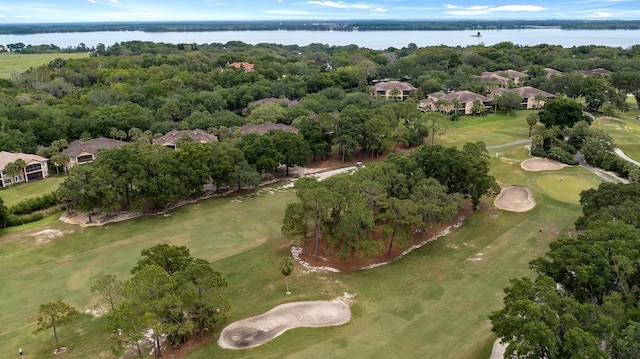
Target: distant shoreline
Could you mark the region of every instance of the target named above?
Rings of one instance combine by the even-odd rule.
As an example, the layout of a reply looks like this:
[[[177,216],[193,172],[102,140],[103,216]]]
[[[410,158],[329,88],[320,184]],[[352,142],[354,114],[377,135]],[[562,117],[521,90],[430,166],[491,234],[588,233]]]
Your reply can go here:
[[[640,20],[489,20],[485,21],[475,20],[460,20],[454,21],[442,20],[323,20],[292,20],[288,21],[200,21],[178,22],[117,22],[61,23],[12,24],[0,24],[0,35],[17,35],[107,31],[177,32],[243,31],[371,31],[475,31],[494,30],[537,29],[590,30],[640,30]]]

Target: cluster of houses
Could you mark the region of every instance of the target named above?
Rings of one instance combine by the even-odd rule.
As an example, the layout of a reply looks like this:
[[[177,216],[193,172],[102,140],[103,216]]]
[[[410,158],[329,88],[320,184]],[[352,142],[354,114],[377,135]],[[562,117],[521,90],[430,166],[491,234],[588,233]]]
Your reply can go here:
[[[486,110],[493,108],[495,98],[502,95],[506,91],[511,91],[516,93],[522,98],[521,109],[541,109],[548,100],[555,99],[555,95],[533,87],[523,85],[529,77],[527,73],[514,70],[504,70],[492,72],[483,72],[478,78],[484,83],[487,94],[480,94],[469,91],[453,91],[445,92],[441,91],[428,94],[427,98],[419,101],[417,106],[424,111],[454,112],[468,115],[473,113],[474,104],[481,103]],[[408,83],[400,81],[385,81],[374,84],[373,96],[403,101],[412,96],[416,88]],[[577,71],[586,77],[597,74],[606,75],[610,71],[600,68],[595,69]],[[546,67],[547,76],[562,76],[562,72]]]
[[[1,150],[0,155],[0,189],[16,183],[29,182],[48,177],[48,159],[37,155],[21,153],[12,153]],[[76,165],[93,162],[97,157],[100,150],[117,148],[127,143],[120,140],[101,137],[85,141],[77,140],[71,142],[62,152],[69,157],[69,162],[63,166],[68,169]],[[163,136],[154,139],[151,143],[156,144],[175,150],[179,149],[181,139],[185,136],[190,137],[192,141],[201,143],[218,142],[217,136],[210,134],[203,130],[196,129],[194,130],[173,130]],[[241,127],[241,134],[254,133],[263,134],[273,130],[279,130],[287,132],[299,133],[296,127],[278,123],[276,124],[268,122],[260,125],[249,124]],[[18,173],[7,173],[6,168],[9,163],[17,163],[23,163]]]
[[[418,102],[418,107],[424,111],[454,112],[468,115],[474,113],[474,105],[481,104],[487,110],[493,108],[495,98],[507,91],[513,91],[522,98],[521,108],[526,109],[541,109],[548,100],[555,98],[555,95],[530,86],[521,86],[529,77],[526,73],[514,70],[504,70],[493,72],[484,72],[478,77],[485,84],[486,96],[469,91],[442,91],[428,94],[426,98]],[[0,157],[0,188],[9,186],[15,183],[34,181],[48,176],[48,159],[37,155],[2,151]],[[69,157],[69,162],[63,166],[68,168],[95,160],[99,150],[117,148],[127,143],[123,141],[102,137],[85,141],[76,140],[70,143],[62,152]],[[217,137],[197,128],[196,130],[174,130],[161,137],[154,139],[152,142],[175,150],[179,149],[179,140],[186,135],[196,142],[205,143],[218,141]],[[372,95],[389,99],[404,100],[412,96],[416,88],[408,83],[400,81],[385,81],[376,83]],[[297,134],[299,129],[288,125],[268,122],[260,125],[249,124],[242,126],[241,133],[253,133],[264,134],[271,130],[280,130]],[[253,71],[254,65],[246,62],[236,62],[227,65],[249,72]],[[591,70],[579,71],[583,76],[602,75],[609,73],[607,69],[596,68]],[[298,101],[271,98],[255,101],[256,105],[271,102],[284,102],[288,105],[293,105]],[[5,167],[10,163],[20,163],[19,170],[8,174]],[[562,75],[561,71],[546,68],[547,76]]]

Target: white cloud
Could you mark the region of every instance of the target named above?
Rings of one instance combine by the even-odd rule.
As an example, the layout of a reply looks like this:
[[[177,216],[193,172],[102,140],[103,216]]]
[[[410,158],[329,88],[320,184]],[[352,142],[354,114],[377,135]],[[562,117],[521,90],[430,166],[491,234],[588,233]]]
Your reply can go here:
[[[352,9],[367,10],[382,9],[381,7],[377,7],[363,3],[351,4],[340,1],[336,2],[332,1],[308,1],[309,4],[318,6],[323,7],[327,7],[341,9]]]
[[[267,11],[263,11],[268,14],[283,15],[308,15],[312,13],[305,11],[300,11],[280,10],[265,10]]]
[[[134,12],[136,13],[128,12],[110,12],[106,13],[107,18],[116,19],[135,19],[144,18],[148,19],[161,17],[162,14],[155,12]]]
[[[590,14],[587,14],[587,17],[598,18],[608,18],[613,16],[613,13],[604,11],[597,11]]]
[[[465,7],[452,7],[452,5],[445,5],[445,7],[450,10],[443,12],[446,14],[460,16],[470,16],[491,14],[501,12],[539,12],[549,9],[545,7],[536,5],[508,5],[496,6],[480,5]]]
[[[94,0],[89,0],[87,1],[93,4],[94,4],[98,1]]]
[[[3,14],[0,14],[0,18],[5,18],[7,17]]]
[[[378,12],[380,13],[384,12],[387,12],[387,9],[379,7],[377,7],[371,10],[374,12]]]
[[[31,15],[18,15],[16,16],[15,17],[15,18],[22,19],[30,19],[31,17]]]
[[[109,0],[109,2],[113,3],[117,3],[120,1],[118,0]]]

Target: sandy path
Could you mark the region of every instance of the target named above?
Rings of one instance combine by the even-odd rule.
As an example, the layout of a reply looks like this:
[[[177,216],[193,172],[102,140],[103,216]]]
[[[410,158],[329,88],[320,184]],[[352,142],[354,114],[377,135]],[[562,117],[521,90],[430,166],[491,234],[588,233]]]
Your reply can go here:
[[[255,347],[265,343],[290,329],[298,327],[314,327],[335,326],[347,323],[351,317],[350,307],[344,301],[336,300],[332,301],[310,301],[286,303],[278,306],[262,314],[237,321],[224,328],[220,336],[218,343],[220,347],[228,349],[241,349]]]
[[[548,159],[546,158],[535,157],[527,159],[521,162],[521,166],[524,170],[529,171],[536,171],[555,170],[559,170],[568,165],[560,162]]]
[[[535,208],[536,203],[532,196],[530,189],[522,186],[504,186],[494,203],[497,208],[514,212],[525,212]]]

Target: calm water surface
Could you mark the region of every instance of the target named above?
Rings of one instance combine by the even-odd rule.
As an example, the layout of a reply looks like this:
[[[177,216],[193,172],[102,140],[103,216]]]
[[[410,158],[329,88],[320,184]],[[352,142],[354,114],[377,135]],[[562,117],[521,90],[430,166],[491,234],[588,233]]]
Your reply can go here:
[[[28,45],[53,44],[62,48],[73,47],[83,43],[89,48],[100,43],[110,46],[117,42],[137,40],[170,43],[194,43],[198,44],[221,43],[232,41],[241,41],[249,44],[268,43],[305,46],[314,43],[318,43],[339,46],[354,44],[359,46],[379,50],[391,47],[402,48],[413,42],[419,47],[440,45],[455,46],[465,46],[483,44],[488,46],[507,41],[515,44],[528,46],[542,44],[559,45],[565,47],[585,45],[600,45],[626,48],[640,43],[640,30],[572,30],[550,29],[524,29],[520,30],[481,30],[481,37],[472,37],[477,31],[378,31],[356,32],[308,31],[231,31],[209,32],[168,32],[152,33],[137,31],[108,31],[77,33],[62,33],[19,35],[0,35],[0,44],[5,44],[21,42]]]

